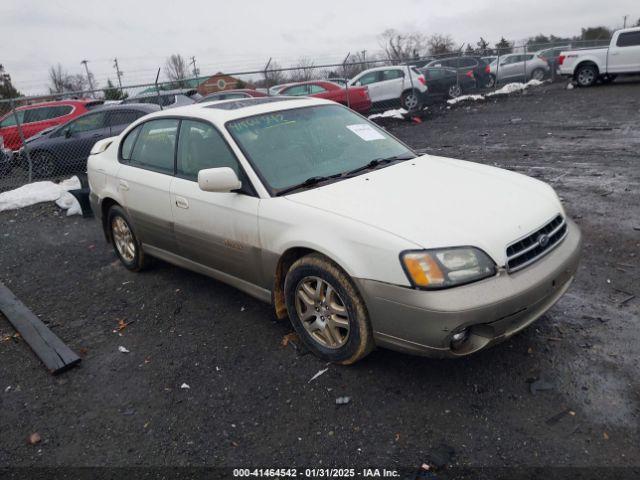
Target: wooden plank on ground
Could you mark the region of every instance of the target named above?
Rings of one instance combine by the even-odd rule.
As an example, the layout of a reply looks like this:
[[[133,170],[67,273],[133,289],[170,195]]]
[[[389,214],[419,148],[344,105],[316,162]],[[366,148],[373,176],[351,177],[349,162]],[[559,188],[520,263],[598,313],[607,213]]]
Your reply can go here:
[[[56,374],[80,362],[80,358],[66,345],[30,310],[0,281],[0,310],[45,365],[51,373]]]

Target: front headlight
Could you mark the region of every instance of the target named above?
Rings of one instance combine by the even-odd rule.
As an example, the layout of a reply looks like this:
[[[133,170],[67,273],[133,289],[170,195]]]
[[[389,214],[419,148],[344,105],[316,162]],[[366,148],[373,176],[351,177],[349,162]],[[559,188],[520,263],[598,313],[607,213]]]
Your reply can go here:
[[[455,247],[451,248],[404,252],[401,256],[401,260],[406,273],[414,287],[433,289],[445,288],[468,283],[495,275],[496,271],[495,263],[482,251],[473,247]]]

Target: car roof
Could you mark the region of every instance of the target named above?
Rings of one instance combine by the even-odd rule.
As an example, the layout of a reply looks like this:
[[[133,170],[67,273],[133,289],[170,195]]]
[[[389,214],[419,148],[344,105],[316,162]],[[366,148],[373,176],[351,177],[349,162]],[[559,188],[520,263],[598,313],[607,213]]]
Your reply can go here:
[[[143,111],[150,113],[155,112],[160,110],[160,106],[156,104],[150,103],[125,103],[123,104],[112,104],[100,106],[93,109],[88,112],[89,113],[100,111],[123,111],[128,110],[135,109]]]
[[[299,108],[324,105],[336,105],[335,102],[317,98],[307,97],[255,97],[243,99],[234,99],[192,104],[153,113],[145,117],[145,121],[156,117],[182,117],[199,118],[221,126],[228,121],[252,116],[267,113]]]
[[[385,66],[375,67],[368,69],[364,71],[359,74],[360,75],[370,72],[377,71],[395,69],[405,69],[409,68],[405,65],[396,65],[394,66]]]
[[[85,105],[93,103],[100,104],[104,101],[101,100],[89,99],[71,99],[67,100],[59,100],[43,102],[35,103],[27,105],[16,107],[16,110],[24,110],[43,107],[52,106],[56,106],[69,105],[74,106],[81,105]]]

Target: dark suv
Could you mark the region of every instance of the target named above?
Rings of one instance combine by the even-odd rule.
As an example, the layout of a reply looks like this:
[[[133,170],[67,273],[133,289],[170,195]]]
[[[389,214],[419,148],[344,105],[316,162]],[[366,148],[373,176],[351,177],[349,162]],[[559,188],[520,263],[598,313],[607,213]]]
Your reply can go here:
[[[443,67],[456,69],[460,73],[468,76],[472,75],[476,82],[476,87],[479,88],[493,87],[495,80],[490,74],[490,70],[489,65],[486,61],[479,57],[467,56],[457,56],[437,59],[428,63],[425,68],[438,67]]]

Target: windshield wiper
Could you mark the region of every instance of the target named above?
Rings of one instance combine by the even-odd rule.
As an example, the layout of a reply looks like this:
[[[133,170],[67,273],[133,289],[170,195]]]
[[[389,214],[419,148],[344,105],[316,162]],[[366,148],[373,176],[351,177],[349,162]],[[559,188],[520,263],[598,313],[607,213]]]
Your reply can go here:
[[[279,196],[292,191],[307,187],[313,186],[325,181],[341,177],[343,174],[334,174],[336,175],[324,176],[315,176],[308,178],[304,181],[298,184],[287,187],[277,191],[276,195]]]
[[[390,157],[371,160],[371,161],[364,165],[348,171],[342,173],[340,177],[348,178],[356,175],[364,171],[369,170],[373,170],[381,166],[397,161],[406,160],[415,158],[415,156],[411,154],[403,154]]]

